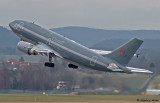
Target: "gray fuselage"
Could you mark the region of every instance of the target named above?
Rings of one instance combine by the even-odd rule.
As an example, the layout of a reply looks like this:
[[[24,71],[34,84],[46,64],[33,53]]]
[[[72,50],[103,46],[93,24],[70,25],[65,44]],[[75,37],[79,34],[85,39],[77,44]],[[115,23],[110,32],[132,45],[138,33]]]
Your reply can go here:
[[[12,22],[9,25],[13,32],[17,34],[21,39],[36,45],[36,44],[43,43],[50,47],[55,51],[61,55],[64,59],[77,64],[78,65],[83,66],[88,68],[97,70],[102,71],[110,72],[111,70],[107,68],[109,64],[113,62],[111,59],[107,58],[105,58],[102,56],[79,44],[74,41],[60,35],[50,30],[44,28],[33,23],[20,20],[16,20]]]

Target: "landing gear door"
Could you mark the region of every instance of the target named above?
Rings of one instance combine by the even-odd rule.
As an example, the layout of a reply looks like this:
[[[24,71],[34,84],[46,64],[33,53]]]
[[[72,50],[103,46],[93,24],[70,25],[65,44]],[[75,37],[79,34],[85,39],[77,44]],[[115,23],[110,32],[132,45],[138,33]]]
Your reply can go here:
[[[95,62],[97,61],[98,57],[94,56],[93,56],[90,62],[90,63],[91,66],[95,66]]]

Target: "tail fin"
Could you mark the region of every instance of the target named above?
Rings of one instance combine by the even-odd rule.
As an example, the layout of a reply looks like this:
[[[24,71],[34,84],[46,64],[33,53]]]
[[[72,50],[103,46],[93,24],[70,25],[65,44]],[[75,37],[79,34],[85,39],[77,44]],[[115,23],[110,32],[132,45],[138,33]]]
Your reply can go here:
[[[135,38],[131,40],[125,44],[116,49],[112,52],[106,55],[105,56],[105,57],[109,57],[109,58],[114,60],[124,66],[126,66],[129,62],[135,53],[143,42],[143,41],[136,38]]]

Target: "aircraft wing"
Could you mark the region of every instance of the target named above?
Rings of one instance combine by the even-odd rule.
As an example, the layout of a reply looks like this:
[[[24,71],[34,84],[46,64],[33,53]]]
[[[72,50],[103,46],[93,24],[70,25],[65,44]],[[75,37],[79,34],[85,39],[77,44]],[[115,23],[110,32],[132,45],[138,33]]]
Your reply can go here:
[[[48,56],[50,54],[48,53],[55,54],[53,55],[62,59],[64,58],[58,53],[52,49],[48,46],[42,43],[40,43],[38,44],[33,46],[32,50],[34,50],[37,54],[44,55]]]

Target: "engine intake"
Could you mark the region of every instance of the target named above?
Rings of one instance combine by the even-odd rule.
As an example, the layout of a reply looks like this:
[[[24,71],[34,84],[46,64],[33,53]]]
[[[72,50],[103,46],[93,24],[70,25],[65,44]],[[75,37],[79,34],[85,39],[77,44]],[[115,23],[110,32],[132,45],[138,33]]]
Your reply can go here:
[[[17,44],[17,48],[21,51],[29,55],[37,55],[37,52],[34,50],[32,50],[33,46],[33,44],[23,41],[21,41]]]

